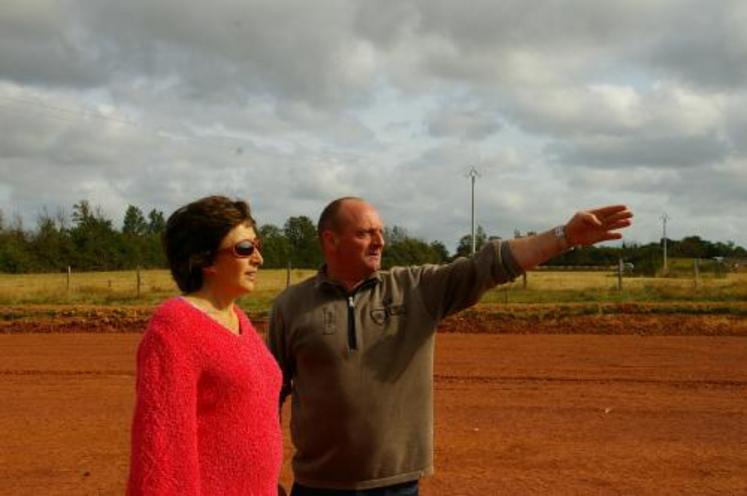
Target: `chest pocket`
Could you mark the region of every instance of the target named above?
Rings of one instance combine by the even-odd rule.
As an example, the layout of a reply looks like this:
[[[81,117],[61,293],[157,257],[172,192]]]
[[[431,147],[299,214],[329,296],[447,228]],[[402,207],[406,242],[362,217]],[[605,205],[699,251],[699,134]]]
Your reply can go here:
[[[328,335],[335,334],[337,324],[334,312],[330,309],[325,309],[323,315],[324,322],[323,323],[323,334]]]
[[[403,319],[406,315],[407,306],[403,303],[398,304],[391,304],[381,307],[375,308],[370,311],[370,315],[373,322],[380,325],[386,325],[395,319]]]

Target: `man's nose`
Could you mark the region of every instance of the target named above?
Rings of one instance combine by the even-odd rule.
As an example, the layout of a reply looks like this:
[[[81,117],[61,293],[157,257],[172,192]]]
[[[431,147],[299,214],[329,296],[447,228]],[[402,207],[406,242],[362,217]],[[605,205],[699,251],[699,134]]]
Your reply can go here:
[[[383,246],[385,243],[383,235],[384,234],[380,232],[376,232],[373,237],[372,242],[375,246]]]

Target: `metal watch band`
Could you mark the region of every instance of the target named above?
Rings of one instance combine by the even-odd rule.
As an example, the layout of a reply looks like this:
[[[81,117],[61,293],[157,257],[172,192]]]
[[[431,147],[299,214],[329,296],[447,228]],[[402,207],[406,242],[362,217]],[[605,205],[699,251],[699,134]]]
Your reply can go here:
[[[553,229],[555,236],[558,242],[561,247],[562,251],[567,251],[573,248],[569,243],[565,231],[565,225],[559,225]]]

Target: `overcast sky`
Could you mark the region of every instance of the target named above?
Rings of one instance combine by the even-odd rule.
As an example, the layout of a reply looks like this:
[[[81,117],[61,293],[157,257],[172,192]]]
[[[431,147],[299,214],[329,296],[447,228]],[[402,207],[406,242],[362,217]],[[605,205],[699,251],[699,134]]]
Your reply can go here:
[[[452,251],[460,235],[469,232],[470,165],[482,172],[476,183],[476,218],[489,234],[511,237],[514,230],[541,230],[566,221],[577,209],[626,202],[637,216],[625,239],[642,243],[660,239],[662,213],[669,214],[668,236],[675,239],[694,234],[711,240],[747,244],[747,1],[540,1],[357,1],[131,0],[125,1],[1,0],[0,19],[0,205],[6,220],[20,214],[30,229],[44,207],[52,214],[86,198],[119,225],[128,204],[166,212],[204,195],[218,193],[249,199],[260,223],[282,224],[290,215],[306,215],[315,220],[326,202],[343,195],[362,195],[378,207],[387,225],[398,225],[427,240],[442,240]]]

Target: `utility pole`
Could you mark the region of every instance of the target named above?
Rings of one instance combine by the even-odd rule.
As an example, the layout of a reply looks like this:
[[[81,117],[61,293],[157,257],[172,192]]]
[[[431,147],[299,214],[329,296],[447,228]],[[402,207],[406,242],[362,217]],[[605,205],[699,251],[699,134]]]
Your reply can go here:
[[[481,176],[479,172],[473,165],[467,173],[467,177],[470,177],[471,181],[471,252],[473,255],[476,251],[476,244],[475,221],[475,203],[474,199],[475,185],[476,178]]]
[[[666,274],[668,273],[667,249],[667,239],[666,228],[667,222],[670,218],[666,212],[661,217],[663,225],[663,273]]]

